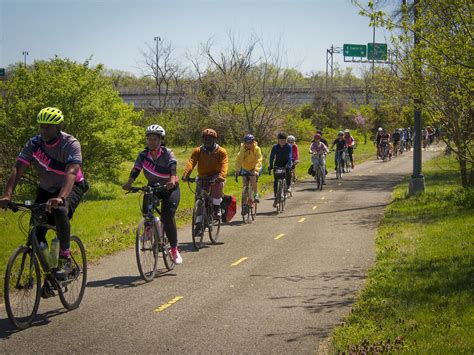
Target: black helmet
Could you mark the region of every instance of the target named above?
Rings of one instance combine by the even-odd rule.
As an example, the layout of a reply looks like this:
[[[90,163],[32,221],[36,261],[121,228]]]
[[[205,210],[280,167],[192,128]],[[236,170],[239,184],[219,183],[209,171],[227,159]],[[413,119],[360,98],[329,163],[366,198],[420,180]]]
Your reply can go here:
[[[286,133],[282,132],[279,132],[277,136],[277,139],[287,139],[287,137]]]

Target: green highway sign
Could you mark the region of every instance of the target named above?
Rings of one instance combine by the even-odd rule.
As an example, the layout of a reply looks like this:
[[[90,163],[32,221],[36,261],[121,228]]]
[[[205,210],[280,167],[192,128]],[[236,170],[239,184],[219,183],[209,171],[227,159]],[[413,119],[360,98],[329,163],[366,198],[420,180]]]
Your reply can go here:
[[[0,76],[5,76],[5,68],[0,68]]]
[[[367,49],[366,45],[354,44],[344,44],[343,47],[343,55],[346,57],[365,57],[366,55]]]
[[[367,46],[367,59],[370,60],[387,60],[387,44],[383,43],[368,43]],[[374,44],[375,46],[375,57],[374,54]]]

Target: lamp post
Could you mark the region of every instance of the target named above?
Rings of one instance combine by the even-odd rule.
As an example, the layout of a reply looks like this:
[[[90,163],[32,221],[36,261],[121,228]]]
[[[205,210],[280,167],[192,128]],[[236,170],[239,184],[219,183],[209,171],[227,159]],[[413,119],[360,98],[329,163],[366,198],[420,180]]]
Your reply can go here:
[[[421,140],[422,142],[421,131],[422,122],[421,113],[421,101],[419,97],[419,93],[418,92],[414,100],[414,144],[413,167],[413,172],[409,184],[409,195],[415,195],[425,190],[425,184],[424,177],[422,173],[422,157]],[[419,30],[417,27],[417,22],[419,13],[418,6],[419,0],[414,0],[414,47],[415,55],[417,55],[416,51],[419,43]],[[422,75],[420,62],[414,61],[415,80],[418,80]],[[404,0],[404,4],[406,4],[406,0]]]
[[[26,59],[29,53],[27,52],[29,51],[23,51],[22,54],[24,57],[24,64],[26,68],[26,60],[28,59]]]

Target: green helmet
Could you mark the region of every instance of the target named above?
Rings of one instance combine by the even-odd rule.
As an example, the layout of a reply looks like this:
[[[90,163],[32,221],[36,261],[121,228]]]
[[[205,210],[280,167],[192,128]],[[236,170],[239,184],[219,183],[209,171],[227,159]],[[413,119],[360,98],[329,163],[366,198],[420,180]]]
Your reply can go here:
[[[44,124],[51,124],[55,125],[59,124],[64,121],[64,116],[62,112],[58,109],[53,107],[47,107],[42,109],[39,113],[37,117],[37,123]]]

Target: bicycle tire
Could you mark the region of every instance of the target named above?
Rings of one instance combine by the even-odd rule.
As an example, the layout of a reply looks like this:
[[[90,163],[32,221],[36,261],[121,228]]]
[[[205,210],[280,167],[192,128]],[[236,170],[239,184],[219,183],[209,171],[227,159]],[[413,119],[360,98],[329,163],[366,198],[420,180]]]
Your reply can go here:
[[[322,177],[322,167],[320,166],[318,166],[317,173],[317,189],[321,191],[322,189],[323,184]]]
[[[193,244],[196,250],[198,250],[202,248],[203,239],[204,235],[204,225],[201,229],[201,231],[199,235],[196,234],[196,220],[198,209],[199,208],[198,203],[202,203],[202,200],[196,200],[196,202],[193,210],[192,225],[192,234]],[[202,214],[203,212],[202,219],[204,223],[204,221],[206,216],[206,212],[204,207]]]
[[[213,217],[213,209],[212,211],[213,206],[211,205],[209,208],[207,219],[207,225],[208,233],[210,240],[212,244],[216,244],[219,236],[221,223],[221,218],[215,219]]]
[[[70,246],[71,258],[73,265],[73,271],[65,282],[61,282],[58,291],[59,297],[64,307],[68,310],[76,309],[80,304],[84,295],[87,282],[87,258],[85,249],[83,243],[78,237],[73,235],[70,240]]]
[[[342,179],[342,168],[341,159],[338,159],[336,163],[336,178],[338,179]]]
[[[250,205],[248,204],[250,191],[248,186],[244,186],[243,189],[242,194],[242,198],[241,213],[244,224],[249,224],[251,219],[250,212]]]
[[[151,228],[151,235],[145,235],[145,220],[142,220],[137,228],[135,248],[137,264],[140,276],[147,282],[149,282],[153,280],[155,276],[157,268],[158,250],[158,245],[156,237],[154,228]]]
[[[32,322],[37,313],[39,307],[41,286],[41,274],[38,261],[32,250],[25,246],[19,246],[11,256],[7,264],[4,283],[4,294],[6,311],[9,319],[16,328],[21,329],[27,328]],[[31,311],[27,311],[27,314],[20,316],[19,312],[15,309],[14,304],[13,289],[22,290],[20,293],[28,295],[35,286],[36,285],[35,297],[32,303]],[[26,276],[27,285],[19,285],[20,280],[18,279],[15,281],[12,274],[15,262],[19,256],[21,256],[19,278],[23,276],[24,267],[27,259],[29,259],[29,268],[33,273]],[[25,300],[25,297],[20,297],[21,301]],[[33,280],[35,276],[37,280]]]
[[[286,183],[284,179],[281,185],[282,185],[282,192],[280,196],[280,202],[279,200],[280,209],[280,213],[281,213],[285,210],[286,194]]]
[[[276,204],[277,214],[281,213],[281,209],[280,211],[281,206],[280,203],[282,192],[281,193],[282,188],[282,184],[280,179],[278,179],[277,186],[276,196],[277,202]]]

